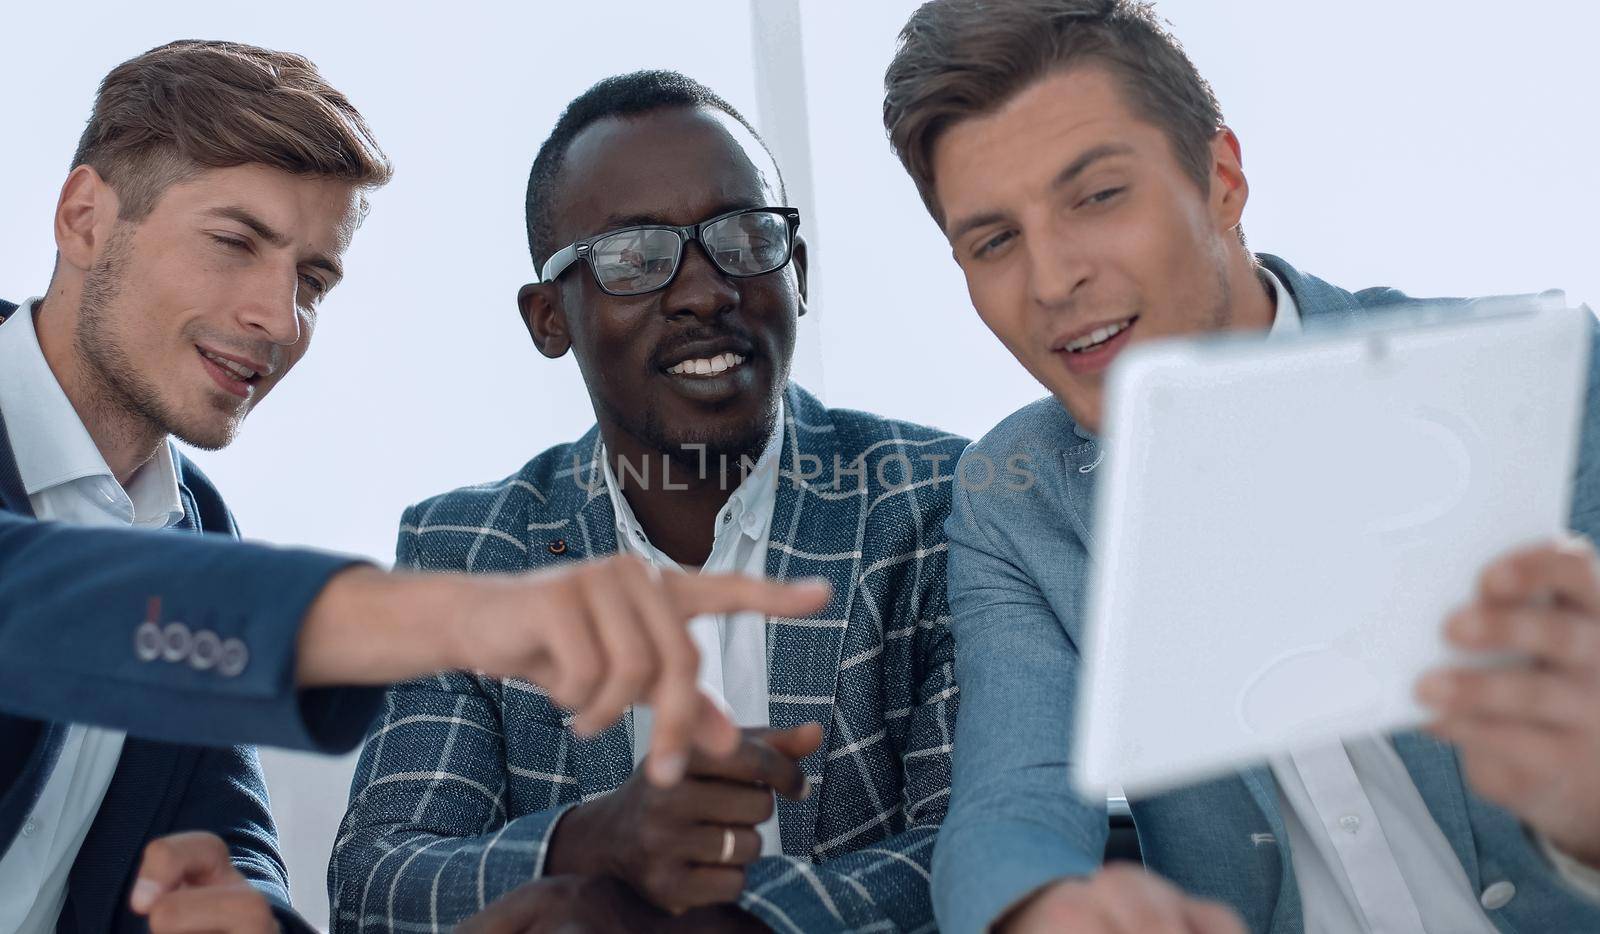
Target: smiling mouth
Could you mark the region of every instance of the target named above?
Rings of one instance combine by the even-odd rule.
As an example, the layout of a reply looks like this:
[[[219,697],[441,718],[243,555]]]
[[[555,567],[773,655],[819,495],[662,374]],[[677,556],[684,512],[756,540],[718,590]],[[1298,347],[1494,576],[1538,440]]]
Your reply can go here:
[[[668,375],[699,378],[719,376],[746,364],[746,357],[732,352],[725,352],[708,357],[685,360],[665,370]]]
[[[202,348],[196,347],[201,356],[215,364],[239,381],[249,383],[258,380],[260,374],[256,371],[234,361],[221,357]]]
[[[1104,345],[1131,327],[1139,318],[1135,316],[1119,322],[1101,327],[1072,341],[1061,349],[1068,353],[1079,354],[1093,351]]]

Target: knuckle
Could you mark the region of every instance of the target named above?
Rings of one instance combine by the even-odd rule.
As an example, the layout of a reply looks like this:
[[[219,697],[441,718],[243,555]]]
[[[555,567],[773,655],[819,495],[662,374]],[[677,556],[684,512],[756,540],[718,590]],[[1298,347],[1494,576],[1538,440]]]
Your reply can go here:
[[[651,678],[653,666],[636,654],[630,653],[617,658],[615,665],[614,680],[628,689],[632,692],[647,683]]]
[[[640,880],[647,892],[651,893],[653,899],[664,904],[668,901],[675,901],[681,890],[679,883],[680,874],[674,864],[670,865],[661,861],[656,861],[645,867]]]
[[[742,873],[720,873],[713,887],[715,899],[719,902],[732,902],[738,898],[744,886],[744,878]]]
[[[639,841],[648,852],[659,852],[669,845],[676,842],[677,834],[671,831],[660,819],[648,817],[639,834]],[[665,864],[659,860],[651,862],[651,868],[647,871],[647,875],[651,872],[659,872]],[[652,812],[656,808],[648,807]]]
[[[751,862],[760,856],[762,840],[759,833],[753,829],[740,829],[735,831],[736,852],[742,852],[750,855],[744,862]]]

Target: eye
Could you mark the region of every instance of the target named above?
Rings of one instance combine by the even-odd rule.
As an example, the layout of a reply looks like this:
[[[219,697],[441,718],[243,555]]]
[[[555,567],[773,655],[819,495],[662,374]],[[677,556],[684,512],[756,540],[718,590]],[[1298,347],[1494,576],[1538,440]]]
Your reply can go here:
[[[302,282],[310,289],[315,296],[320,297],[326,292],[326,286],[316,276],[309,274],[302,274],[300,278]]]
[[[249,248],[249,244],[242,240],[215,234],[210,234],[211,238],[219,244],[232,249],[247,251]]]
[[[1017,233],[1013,230],[1004,230],[981,242],[974,251],[974,257],[981,259],[991,256],[1014,238]]]
[[[1094,205],[1103,204],[1113,199],[1124,191],[1125,187],[1116,187],[1099,191],[1092,194],[1081,202],[1082,205]]]

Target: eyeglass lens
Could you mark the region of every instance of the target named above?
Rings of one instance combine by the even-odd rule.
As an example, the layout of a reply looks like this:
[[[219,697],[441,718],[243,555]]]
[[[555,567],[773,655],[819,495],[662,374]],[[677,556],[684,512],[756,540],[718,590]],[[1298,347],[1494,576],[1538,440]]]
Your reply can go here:
[[[660,287],[670,280],[675,272],[682,253],[682,241],[675,230],[660,228],[637,228],[618,232],[594,242],[590,250],[590,257],[597,279],[609,291],[624,294],[643,292]],[[751,276],[773,271],[783,265],[789,255],[789,227],[787,218],[775,212],[752,211],[727,217],[705,227],[701,233],[701,244],[707,255],[723,273],[733,276]]]

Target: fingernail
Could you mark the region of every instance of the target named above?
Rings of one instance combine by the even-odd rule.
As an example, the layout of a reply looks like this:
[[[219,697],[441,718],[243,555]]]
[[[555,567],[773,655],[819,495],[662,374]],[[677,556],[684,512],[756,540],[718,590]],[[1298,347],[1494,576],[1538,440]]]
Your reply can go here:
[[[652,774],[657,784],[663,786],[676,784],[682,777],[686,769],[687,759],[683,753],[658,753],[653,756]]]
[[[139,879],[132,888],[130,902],[134,911],[140,914],[144,914],[148,912],[161,892],[161,886],[155,882],[145,879]]]
[[[803,777],[803,785],[798,800],[803,801],[807,799],[811,796],[814,787],[808,777]]]

